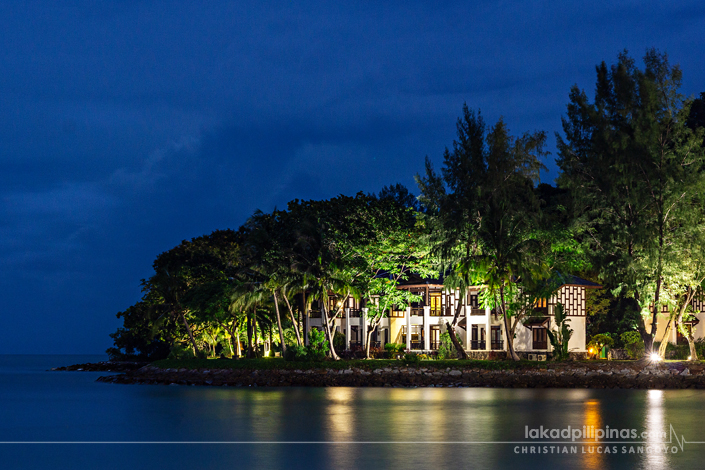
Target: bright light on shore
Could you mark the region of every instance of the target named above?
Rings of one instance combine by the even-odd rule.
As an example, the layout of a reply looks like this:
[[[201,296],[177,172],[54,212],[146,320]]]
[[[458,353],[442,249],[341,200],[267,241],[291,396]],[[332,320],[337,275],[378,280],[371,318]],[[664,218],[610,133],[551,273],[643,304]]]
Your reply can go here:
[[[661,359],[661,357],[656,353],[652,353],[650,357],[652,362],[659,362]]]

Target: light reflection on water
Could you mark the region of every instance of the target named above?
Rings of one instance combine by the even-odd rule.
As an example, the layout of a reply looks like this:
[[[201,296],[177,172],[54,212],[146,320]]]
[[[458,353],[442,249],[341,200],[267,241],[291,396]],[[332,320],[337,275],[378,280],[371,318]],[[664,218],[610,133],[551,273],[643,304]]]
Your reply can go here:
[[[1,468],[258,468],[552,468],[649,468],[700,467],[705,455],[705,445],[688,445],[679,454],[608,454],[578,450],[578,454],[516,454],[514,444],[469,444],[473,442],[521,441],[531,447],[531,440],[525,438],[526,428],[600,427],[631,428],[649,432],[648,442],[657,445],[670,424],[690,441],[703,440],[701,411],[705,404],[705,392],[688,390],[678,391],[527,389],[355,388],[298,388],[254,389],[164,386],[129,386],[95,383],[100,373],[68,372],[44,372],[49,367],[64,364],[50,361],[45,366],[18,364],[0,356],[0,440],[181,441],[275,441],[386,442],[381,444],[115,445],[34,446],[0,445]],[[442,444],[448,441],[461,441],[465,444]]]

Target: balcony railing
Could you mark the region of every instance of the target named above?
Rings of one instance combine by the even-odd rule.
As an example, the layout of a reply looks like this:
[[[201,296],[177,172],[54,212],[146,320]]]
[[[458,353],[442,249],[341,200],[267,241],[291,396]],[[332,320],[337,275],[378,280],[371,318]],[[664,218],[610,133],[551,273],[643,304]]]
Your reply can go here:
[[[360,309],[350,309],[349,314],[351,318],[360,318],[362,315],[362,310]]]
[[[485,309],[484,309],[473,307],[472,309],[471,307],[470,315],[473,316],[484,316],[486,313]]]
[[[411,308],[411,315],[414,316],[423,316],[424,314],[424,309],[422,308]]]
[[[310,318],[321,318],[321,311],[319,310],[309,310],[308,313]]]
[[[503,350],[503,340],[496,340],[491,341],[491,349],[494,350]]]
[[[410,345],[412,350],[419,350],[424,349],[423,341],[411,341],[411,343]]]
[[[433,309],[435,308],[431,308],[430,311],[430,316],[443,316],[443,313],[441,309],[439,308]]]
[[[362,343],[361,341],[351,340],[350,341],[349,345],[350,349],[354,349],[357,347],[362,347]]]
[[[471,340],[471,349],[474,350],[485,350],[486,348],[486,341],[482,340]]]
[[[533,341],[533,349],[538,350],[542,350],[547,349],[547,341]]]

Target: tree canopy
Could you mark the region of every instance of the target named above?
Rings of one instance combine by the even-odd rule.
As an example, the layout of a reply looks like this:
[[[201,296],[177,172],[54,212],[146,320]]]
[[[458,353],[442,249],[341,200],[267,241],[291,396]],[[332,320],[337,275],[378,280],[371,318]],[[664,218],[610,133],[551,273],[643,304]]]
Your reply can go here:
[[[625,50],[614,64],[599,63],[593,100],[577,86],[571,87],[562,133],[556,135],[560,173],[554,185],[539,181],[546,156],[546,135],[542,130],[513,135],[502,118],[488,126],[480,112],[464,104],[453,142],[445,149],[439,172],[427,156],[422,173],[415,176],[419,191],[418,198],[399,182],[385,186],[376,194],[341,195],[325,200],[292,200],[284,210],[257,211],[237,230],[225,229],[186,241],[156,257],[152,276],[142,281],[143,297],[118,315],[124,325],[111,335],[116,346],[107,350],[112,357],[153,359],[165,356],[219,354],[258,356],[273,349],[304,348],[303,319],[311,301],[319,302],[326,346],[316,345],[336,359],[335,321],[350,298],[366,304],[367,357],[372,336],[392,308],[404,308],[420,299],[400,286],[411,274],[441,279],[448,293],[480,288],[482,305],[502,315],[509,356],[518,360],[513,343],[517,327],[532,313],[537,302],[552,297],[566,274],[580,273],[605,285],[610,290],[588,297],[588,310],[598,315],[589,325],[590,334],[607,333],[606,329],[630,330],[635,325],[650,351],[659,322],[667,321],[667,330],[685,328],[693,314],[693,299],[702,295],[705,271],[705,94],[689,98],[680,94],[682,72],[666,55],[652,48],[644,55],[642,68]],[[457,294],[452,317],[445,324],[459,357],[466,356],[455,332],[468,296]],[[554,340],[564,348],[567,328]]]

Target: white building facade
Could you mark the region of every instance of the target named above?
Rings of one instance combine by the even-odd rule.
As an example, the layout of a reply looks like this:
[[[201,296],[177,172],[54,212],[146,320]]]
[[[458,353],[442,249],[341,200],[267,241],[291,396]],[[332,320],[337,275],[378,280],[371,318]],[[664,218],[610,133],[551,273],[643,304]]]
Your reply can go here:
[[[402,310],[392,309],[379,325],[372,338],[372,347],[383,347],[388,343],[405,343],[407,351],[431,353],[439,347],[441,334],[446,331],[446,324],[452,323],[455,307],[458,303],[460,291],[447,292],[438,281],[416,278],[399,287],[420,296],[422,300]],[[554,314],[555,305],[559,302],[563,305],[573,334],[569,341],[569,352],[586,353],[586,290],[601,288],[599,285],[570,275],[566,283],[559,288],[555,296],[538,305],[533,315],[515,327],[514,348],[519,353],[547,354],[552,351],[547,331],[556,329]],[[489,309],[479,307],[480,286],[468,289],[466,302],[461,311],[456,333],[466,351],[473,357],[473,352],[485,352],[481,357],[490,357],[492,352],[506,352],[507,346],[504,318]],[[368,326],[366,319],[367,307],[359,301],[348,297],[339,317],[335,321],[335,329],[345,335],[346,349],[362,348],[366,339]],[[307,304],[304,324],[307,331],[313,328],[322,328],[321,314],[315,302]],[[336,308],[336,301],[332,299],[329,311]]]

